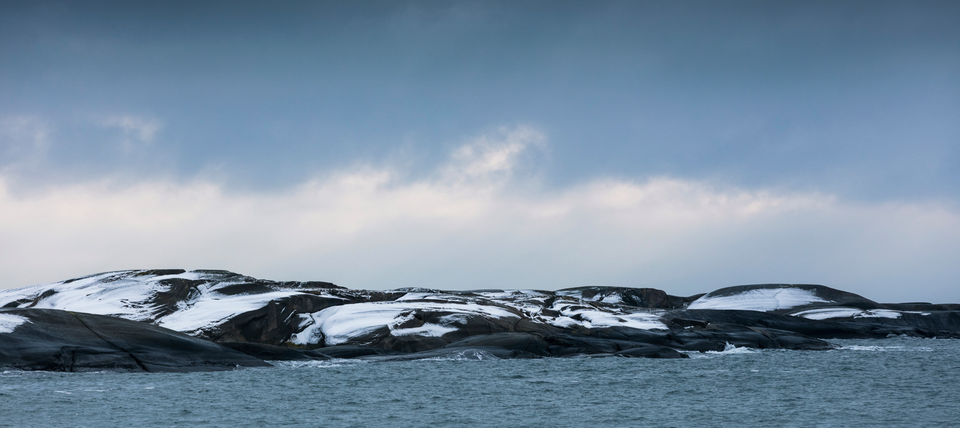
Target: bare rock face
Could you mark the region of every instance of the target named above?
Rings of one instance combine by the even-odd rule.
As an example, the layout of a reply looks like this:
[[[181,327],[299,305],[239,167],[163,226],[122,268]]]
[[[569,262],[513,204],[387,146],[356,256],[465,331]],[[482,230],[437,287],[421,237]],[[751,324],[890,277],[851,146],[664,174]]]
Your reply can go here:
[[[78,313],[86,312],[173,330],[195,338],[228,344],[233,349],[266,359],[362,358],[376,360],[425,358],[452,354],[507,358],[602,356],[680,358],[691,352],[721,351],[731,346],[756,348],[822,350],[834,347],[822,339],[884,337],[891,334],[930,337],[960,337],[960,305],[923,303],[881,304],[858,295],[820,285],[765,284],[730,287],[690,297],[672,296],[659,289],[591,286],[554,291],[497,289],[454,291],[408,288],[385,291],[352,290],[324,282],[283,282],[258,279],[226,271],[166,269],[110,272],[44,285],[0,291],[0,307],[18,309],[57,309]],[[116,354],[116,366],[130,368],[131,357],[97,341],[98,361],[113,361],[104,356]],[[66,350],[71,357],[57,357],[67,361],[82,361],[86,354]],[[45,358],[40,366],[60,367]]]
[[[0,325],[5,325],[0,332],[0,367],[27,370],[76,371],[118,370],[123,371],[171,372],[227,370],[243,367],[270,366],[263,361],[211,342],[152,325],[113,317],[48,309],[0,309]]]
[[[672,296],[662,290],[650,288],[611,287],[597,286],[569,288],[560,290],[556,293],[571,296],[578,296],[591,301],[598,301],[610,303],[617,303],[636,307],[654,309],[680,309],[702,296],[702,294],[686,297]]]

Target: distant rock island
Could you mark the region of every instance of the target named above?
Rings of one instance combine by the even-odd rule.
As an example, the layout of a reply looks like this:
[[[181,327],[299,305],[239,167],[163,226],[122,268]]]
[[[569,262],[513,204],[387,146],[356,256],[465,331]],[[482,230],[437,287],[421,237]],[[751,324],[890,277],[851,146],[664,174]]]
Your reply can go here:
[[[55,283],[0,291],[0,368],[65,371],[117,370],[132,371],[193,371],[269,366],[265,361],[352,358],[384,361],[470,355],[478,358],[611,357],[687,358],[690,352],[721,351],[731,346],[765,349],[832,350],[831,338],[880,338],[896,335],[960,339],[960,305],[920,303],[881,304],[855,294],[820,285],[768,284],[735,286],[688,297],[673,296],[655,288],[583,287],[554,291],[497,289],[458,291],[407,288],[385,291],[352,290],[324,282],[282,282],[258,279],[227,271],[170,269],[107,272]]]

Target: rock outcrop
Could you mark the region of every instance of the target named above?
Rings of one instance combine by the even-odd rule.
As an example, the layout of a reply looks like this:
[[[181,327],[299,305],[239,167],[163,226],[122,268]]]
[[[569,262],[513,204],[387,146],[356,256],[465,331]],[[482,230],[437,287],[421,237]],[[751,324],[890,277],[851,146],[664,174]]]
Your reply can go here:
[[[200,339],[213,341],[260,359],[304,360],[334,358],[361,358],[379,360],[426,358],[452,354],[510,358],[605,356],[666,358],[684,358],[689,352],[722,351],[730,346],[817,351],[834,347],[823,339],[885,337],[892,334],[928,337],[960,337],[960,306],[923,303],[881,304],[852,293],[820,285],[769,284],[730,287],[691,297],[672,296],[658,289],[619,287],[582,287],[554,291],[532,290],[498,290],[447,291],[413,288],[384,291],[353,290],[322,282],[281,282],[258,279],[224,271],[155,270],[110,272],[56,283],[0,292],[0,306],[14,310],[45,309],[93,313],[173,330]]]
[[[0,351],[0,367],[28,370],[66,371],[70,372],[107,370],[161,372],[174,372],[228,370],[243,367],[270,366],[261,360],[218,344],[152,325],[113,317],[51,309],[2,309],[0,313]]]

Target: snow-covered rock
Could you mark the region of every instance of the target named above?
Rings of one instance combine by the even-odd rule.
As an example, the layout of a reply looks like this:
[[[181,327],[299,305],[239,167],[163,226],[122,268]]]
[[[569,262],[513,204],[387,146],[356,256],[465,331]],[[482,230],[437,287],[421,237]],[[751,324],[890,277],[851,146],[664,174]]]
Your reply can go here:
[[[637,355],[648,353],[628,350],[670,348],[691,351],[723,350],[727,343],[742,347],[779,347],[795,349],[826,349],[829,345],[813,337],[881,337],[891,334],[949,337],[960,336],[960,313],[951,306],[922,304],[882,305],[863,297],[820,285],[767,284],[729,287],[693,297],[677,297],[657,289],[589,286],[556,291],[499,289],[450,291],[410,288],[382,291],[352,290],[324,282],[282,282],[258,279],[226,271],[134,270],[98,274],[55,283],[0,291],[0,308],[45,308],[104,315],[143,322],[266,355],[283,355],[278,349],[296,348],[339,355],[356,356],[422,352],[451,347],[480,346],[492,355],[559,356],[580,354]],[[0,335],[21,327],[24,321],[7,314],[0,316]],[[302,354],[313,359],[320,354]]]

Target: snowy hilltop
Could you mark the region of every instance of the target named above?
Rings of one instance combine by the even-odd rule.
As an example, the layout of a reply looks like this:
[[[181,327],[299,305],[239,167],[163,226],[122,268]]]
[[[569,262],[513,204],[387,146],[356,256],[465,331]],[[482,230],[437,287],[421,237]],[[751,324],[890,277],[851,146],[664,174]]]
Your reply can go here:
[[[766,284],[730,287],[691,297],[673,296],[654,288],[584,287],[555,291],[533,290],[498,290],[447,291],[424,289],[400,289],[384,291],[352,290],[324,282],[282,282],[258,279],[226,271],[178,270],[135,270],[104,273],[53,283],[0,292],[0,342],[26,327],[34,313],[57,311],[98,315],[134,321],[225,346],[263,359],[366,358],[380,359],[417,358],[468,350],[509,358],[556,356],[606,355],[684,358],[690,352],[718,351],[730,346],[760,348],[829,349],[833,346],[822,339],[905,335],[929,337],[960,337],[960,306],[921,303],[881,304],[857,295],[819,285]]]

